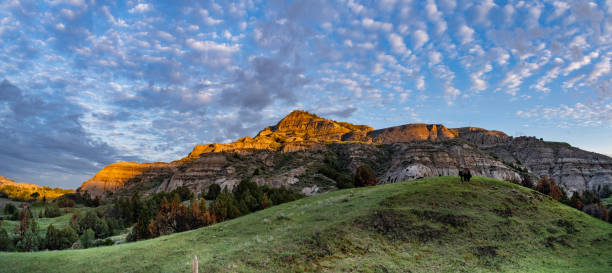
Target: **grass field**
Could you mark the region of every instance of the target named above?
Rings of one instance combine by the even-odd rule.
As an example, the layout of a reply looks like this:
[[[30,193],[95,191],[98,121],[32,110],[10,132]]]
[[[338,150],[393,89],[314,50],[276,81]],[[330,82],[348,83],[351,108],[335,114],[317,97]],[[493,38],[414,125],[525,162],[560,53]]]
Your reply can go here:
[[[612,225],[594,218],[531,190],[509,183],[475,176],[469,183],[460,183],[458,177],[438,177],[407,182],[331,192],[284,204],[218,224],[191,231],[139,242],[91,249],[27,253],[0,253],[0,272],[190,272],[192,257],[197,255],[201,272],[275,272],[318,271],[339,272],[348,271],[371,272],[612,272]]]

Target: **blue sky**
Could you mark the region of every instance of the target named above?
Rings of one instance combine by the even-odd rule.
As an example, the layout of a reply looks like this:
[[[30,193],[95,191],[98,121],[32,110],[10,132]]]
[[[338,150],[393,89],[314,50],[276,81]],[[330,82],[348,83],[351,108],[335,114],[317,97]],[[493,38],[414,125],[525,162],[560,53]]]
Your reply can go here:
[[[472,126],[501,130],[513,136],[526,135],[564,142],[593,151],[612,155],[612,1],[462,1],[458,0],[314,1],[109,1],[75,0],[31,1],[1,0],[0,11],[0,174],[16,180],[74,189],[104,166],[117,161],[171,161],[185,156],[197,143],[228,142],[274,124],[293,109],[304,109],[332,119],[368,125],[378,128],[417,122],[442,123],[449,127]]]

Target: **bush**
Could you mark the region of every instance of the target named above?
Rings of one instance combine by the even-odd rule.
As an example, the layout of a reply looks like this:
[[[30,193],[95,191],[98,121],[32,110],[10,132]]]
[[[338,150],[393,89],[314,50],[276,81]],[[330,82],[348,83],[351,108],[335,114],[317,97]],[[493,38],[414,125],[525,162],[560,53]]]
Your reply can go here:
[[[211,206],[210,211],[214,215],[217,222],[225,221],[226,220],[235,218],[241,216],[241,212],[236,205],[236,201],[231,193],[222,192]]]
[[[109,246],[114,245],[114,241],[112,239],[108,238],[104,240],[99,240],[95,241],[94,245],[95,247],[102,246]]]
[[[356,187],[359,187],[372,186],[377,184],[377,180],[376,175],[372,169],[367,165],[363,165],[358,167],[355,174],[353,178],[353,182]]]
[[[213,184],[209,186],[207,193],[204,197],[207,200],[216,200],[221,192],[221,187],[217,184]]]
[[[92,229],[88,229],[84,231],[80,238],[81,247],[84,249],[87,248],[94,246],[95,234],[95,233]]]
[[[556,184],[554,180],[554,179],[543,176],[538,182],[536,186],[536,190],[544,194],[549,195],[549,196],[557,201],[559,201],[562,199],[563,195],[560,188]]]

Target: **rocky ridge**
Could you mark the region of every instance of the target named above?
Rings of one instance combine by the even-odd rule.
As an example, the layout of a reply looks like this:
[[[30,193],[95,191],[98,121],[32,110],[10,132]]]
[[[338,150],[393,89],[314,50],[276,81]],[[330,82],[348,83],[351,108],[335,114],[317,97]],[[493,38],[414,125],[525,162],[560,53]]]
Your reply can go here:
[[[324,160],[340,162],[342,171],[351,174],[360,164],[367,164],[375,167],[380,183],[390,183],[430,176],[455,175],[460,167],[468,167],[477,175],[518,182],[526,176],[549,176],[555,178],[569,192],[590,189],[599,185],[612,184],[612,160],[607,156],[586,152],[570,146],[556,145],[533,138],[514,138],[502,132],[473,127],[451,129],[439,124],[409,124],[376,130],[366,125],[357,125],[325,119],[304,111],[294,111],[274,125],[265,128],[254,137],[245,137],[228,144],[197,145],[187,157],[170,163],[117,163],[107,166],[80,187],[79,191],[87,191],[93,195],[102,195],[106,192],[117,192],[126,194],[136,191],[146,194],[151,192],[168,191],[180,186],[186,186],[196,192],[205,190],[214,183],[230,189],[243,179],[251,179],[261,185],[285,186],[307,194],[313,194],[335,189],[335,181],[320,172]]]

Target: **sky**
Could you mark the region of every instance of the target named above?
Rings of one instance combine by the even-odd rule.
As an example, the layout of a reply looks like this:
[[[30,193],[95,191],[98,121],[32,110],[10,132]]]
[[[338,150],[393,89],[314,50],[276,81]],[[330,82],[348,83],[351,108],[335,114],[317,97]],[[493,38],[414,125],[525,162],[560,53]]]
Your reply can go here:
[[[512,136],[535,136],[554,141],[563,141],[590,151],[612,155],[612,1],[531,1],[394,0],[372,1],[345,0],[267,1],[186,1],[0,0],[0,174],[15,180],[56,187],[75,188],[106,165],[119,161],[151,162],[176,160],[187,155],[196,144],[223,143],[255,134],[266,126],[273,125],[294,109],[306,110],[331,119],[369,125],[377,129],[409,123],[439,123],[451,127],[474,126],[503,131]]]

